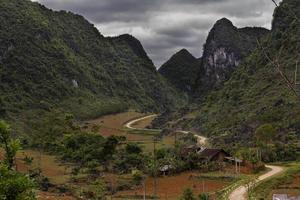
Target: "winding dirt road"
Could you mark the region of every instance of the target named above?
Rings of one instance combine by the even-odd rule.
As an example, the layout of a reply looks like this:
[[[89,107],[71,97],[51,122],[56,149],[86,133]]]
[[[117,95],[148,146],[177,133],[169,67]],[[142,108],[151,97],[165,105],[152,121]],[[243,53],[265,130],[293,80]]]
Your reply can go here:
[[[133,127],[131,126],[138,122],[141,121],[145,120],[149,118],[157,117],[157,115],[155,114],[146,116],[136,119],[130,121],[125,124],[125,127],[133,130],[150,131],[162,131],[159,129],[154,129],[138,128]],[[199,134],[195,134],[193,135],[197,138],[198,144],[202,145],[206,144],[208,139],[206,137],[198,135]],[[177,130],[179,131],[175,131],[178,133],[187,134],[192,133],[189,131]]]
[[[233,191],[229,196],[229,200],[247,200],[247,196],[246,198],[247,192],[247,188],[244,184]],[[256,183],[258,183],[264,180],[276,175],[280,173],[284,170],[282,167],[276,166],[266,165],[266,167],[271,169],[272,170],[258,177]],[[125,127],[133,130],[137,130],[154,131],[162,131],[159,129],[155,129],[137,128],[133,127],[134,124],[140,121],[155,117],[158,115],[152,114],[154,115],[150,115],[146,116],[136,119],[130,121],[125,124]],[[197,135],[199,134],[194,134],[195,137],[197,137],[198,141],[199,144],[202,145],[206,144],[207,140],[207,138],[203,136]],[[188,134],[192,132],[180,130],[179,129],[178,133]]]
[[[244,185],[243,185],[234,190],[229,196],[229,200],[247,200],[247,187]],[[266,165],[266,167],[271,169],[271,171],[267,172],[267,173],[260,176],[258,178],[256,182],[257,183],[258,183],[266,179],[276,175],[280,173],[284,170],[282,167],[276,166]]]

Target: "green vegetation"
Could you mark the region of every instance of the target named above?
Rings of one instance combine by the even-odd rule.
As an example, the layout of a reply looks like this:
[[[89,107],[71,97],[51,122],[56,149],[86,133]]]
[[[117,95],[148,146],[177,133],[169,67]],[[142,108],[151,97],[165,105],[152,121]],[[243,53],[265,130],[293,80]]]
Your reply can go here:
[[[165,63],[160,67],[159,72],[161,74],[171,83],[177,88],[181,90],[186,93],[191,94],[195,83],[197,78],[199,74],[200,69],[201,59],[197,59],[192,55],[185,49],[183,49],[174,55]]]
[[[0,199],[17,200],[35,200],[35,191],[34,193],[35,183],[28,176],[21,174],[15,170],[15,159],[16,153],[20,147],[18,141],[11,138],[11,130],[8,124],[7,125],[4,121],[0,121],[0,147],[4,147],[3,148],[5,152],[5,157],[4,162],[0,162]]]
[[[198,199],[201,200],[209,200],[209,195],[207,194],[201,194],[197,197],[199,198],[196,198],[194,194],[193,195],[193,191],[189,188],[188,188],[184,190],[182,195],[180,199],[181,200],[198,200]]]
[[[182,200],[196,200],[195,195],[194,197],[193,191],[189,188],[188,188],[184,190],[181,198],[179,199]]]
[[[253,198],[256,199],[268,199],[272,197],[272,192],[280,187],[288,184],[292,182],[295,177],[300,173],[300,164],[298,163],[281,163],[280,165],[285,167],[285,171],[281,174],[275,177],[265,181],[257,185],[256,186],[253,190],[252,194],[254,195]],[[284,189],[286,193],[290,191],[288,187]]]
[[[144,111],[158,111],[179,106],[185,101],[181,94],[169,85],[164,78],[157,73],[154,65],[148,57],[139,41],[130,35],[124,35],[113,38],[107,38],[101,35],[96,28],[81,16],[64,11],[56,12],[46,8],[38,3],[27,0],[2,0],[0,4],[0,36],[1,40],[0,49],[0,118],[4,117],[12,121],[23,120],[22,115],[37,115],[44,111],[48,112],[57,109],[74,114],[75,118],[91,118],[106,114],[124,111],[130,107]]]
[[[243,147],[256,147],[258,137],[260,142],[266,144],[263,160],[267,161],[292,160],[299,158],[298,143],[300,137],[298,128],[299,122],[298,118],[300,113],[299,99],[289,87],[285,79],[280,75],[280,71],[284,73],[287,78],[293,82],[295,74],[296,62],[299,61],[299,55],[293,52],[300,48],[299,44],[300,27],[299,23],[296,19],[290,20],[292,15],[290,10],[299,17],[300,15],[300,6],[298,1],[292,0],[285,0],[275,12],[273,24],[280,20],[280,23],[285,25],[284,29],[274,28],[269,35],[264,38],[250,56],[246,58],[234,72],[229,80],[223,86],[216,90],[210,92],[196,109],[198,113],[196,119],[187,120],[183,122],[185,127],[196,127],[203,133],[209,136],[213,144],[224,148],[234,152]],[[298,94],[299,87],[295,86]]]

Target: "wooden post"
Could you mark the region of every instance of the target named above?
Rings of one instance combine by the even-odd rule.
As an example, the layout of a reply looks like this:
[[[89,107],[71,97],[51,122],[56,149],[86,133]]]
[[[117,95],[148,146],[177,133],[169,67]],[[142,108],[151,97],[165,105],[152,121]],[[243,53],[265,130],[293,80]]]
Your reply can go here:
[[[237,175],[237,162],[236,158],[234,158],[235,164],[235,172]]]

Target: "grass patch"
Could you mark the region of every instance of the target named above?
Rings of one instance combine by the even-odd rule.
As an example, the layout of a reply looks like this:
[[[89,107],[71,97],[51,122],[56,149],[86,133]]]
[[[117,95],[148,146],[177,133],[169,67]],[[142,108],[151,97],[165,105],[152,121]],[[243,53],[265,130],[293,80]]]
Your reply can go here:
[[[255,187],[253,192],[254,196],[254,199],[270,199],[272,195],[272,191],[276,190],[277,188],[278,190],[281,185],[287,185],[291,183],[296,176],[296,175],[300,173],[300,165],[299,161],[294,163],[277,163],[279,164],[284,167],[285,167],[285,171],[271,179],[265,180],[267,181],[262,182]],[[289,193],[288,189],[286,189],[286,193]]]

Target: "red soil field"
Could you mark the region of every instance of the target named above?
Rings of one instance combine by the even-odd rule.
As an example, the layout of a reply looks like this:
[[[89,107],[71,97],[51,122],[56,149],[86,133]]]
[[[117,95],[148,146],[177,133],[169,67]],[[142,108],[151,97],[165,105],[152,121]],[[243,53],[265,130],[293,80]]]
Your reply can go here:
[[[76,198],[74,198],[74,197],[62,194],[59,194],[47,192],[39,192],[37,196],[37,199],[40,200],[76,200]]]
[[[213,192],[221,189],[231,182],[229,182],[218,180],[210,180],[198,178],[194,177],[200,174],[196,172],[186,172],[178,175],[167,177],[163,177],[157,178],[157,192],[158,196],[162,199],[167,199],[172,200],[178,199],[181,195],[184,189],[189,188],[193,190],[195,195],[205,192]],[[118,192],[115,196],[117,197],[137,195],[143,195],[143,186],[139,186],[133,190]],[[152,196],[154,187],[154,182],[153,178],[148,178],[146,181],[146,192],[147,196]]]

